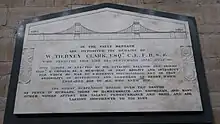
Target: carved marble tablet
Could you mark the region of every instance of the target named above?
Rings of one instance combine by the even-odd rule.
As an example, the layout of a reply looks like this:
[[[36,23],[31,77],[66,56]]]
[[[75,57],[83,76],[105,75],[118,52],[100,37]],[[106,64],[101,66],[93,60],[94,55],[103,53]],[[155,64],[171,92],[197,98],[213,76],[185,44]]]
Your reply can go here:
[[[110,8],[103,8],[69,15],[46,20],[33,22],[27,24],[25,28],[24,41],[15,103],[14,114],[47,113],[82,113],[105,112],[165,112],[182,111],[203,111],[198,82],[188,22],[151,15]]]

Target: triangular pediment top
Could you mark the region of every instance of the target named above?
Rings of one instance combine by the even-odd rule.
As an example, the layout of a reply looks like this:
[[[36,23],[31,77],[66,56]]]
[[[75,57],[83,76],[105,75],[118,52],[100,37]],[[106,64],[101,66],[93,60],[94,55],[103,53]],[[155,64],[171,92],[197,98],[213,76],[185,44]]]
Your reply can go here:
[[[32,22],[28,24],[28,34],[35,33],[55,33],[64,32],[67,30],[73,30],[75,24],[80,24],[85,30],[95,32],[119,32],[128,29],[129,31],[129,26],[132,26],[136,21],[140,24],[135,26],[142,27],[142,32],[169,32],[182,31],[186,32],[186,26],[187,22],[185,21],[169,18],[154,15],[155,11],[125,6],[121,5],[111,4],[101,4],[97,5],[84,7],[78,9],[66,11],[58,13],[36,17]],[[136,10],[138,9],[140,10],[137,13]],[[44,19],[47,17],[49,19]],[[144,14],[142,13],[147,12]]]
[[[44,15],[24,20],[25,23],[29,23],[39,21],[46,20],[50,19],[64,16],[69,15],[85,12],[90,11],[106,8],[116,9],[118,10],[122,10],[130,12],[138,13],[142,14],[153,15],[155,16],[168,18],[177,20],[181,20],[188,21],[186,20],[191,19],[195,18],[193,17],[188,16],[165,12],[154,10],[152,10],[144,8],[139,8],[127,5],[118,4],[108,3],[102,3],[100,4],[93,5],[82,7],[80,7],[76,9],[65,10],[65,11],[54,13]]]

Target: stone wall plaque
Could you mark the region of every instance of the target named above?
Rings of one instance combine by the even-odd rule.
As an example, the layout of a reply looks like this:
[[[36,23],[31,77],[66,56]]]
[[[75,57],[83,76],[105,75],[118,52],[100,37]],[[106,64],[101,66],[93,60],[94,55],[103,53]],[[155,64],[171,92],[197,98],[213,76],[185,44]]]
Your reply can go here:
[[[101,4],[88,7],[76,9],[54,14],[42,16],[27,20],[18,28],[17,37],[17,53],[15,53],[13,69],[20,73],[16,72],[16,83],[12,80],[13,86],[16,91],[13,95],[14,106],[12,111],[15,116],[27,115],[44,114],[48,115],[55,114],[77,114],[81,113],[94,114],[106,113],[108,114],[115,113],[119,114],[128,113],[195,113],[197,117],[203,116],[209,111],[210,107],[209,98],[207,92],[203,66],[195,24],[195,19],[191,17],[183,16],[112,4]],[[210,121],[211,114],[206,117],[203,121]],[[187,114],[178,118],[189,116]],[[15,75],[12,70],[12,77]],[[208,101],[204,102],[205,98]]]

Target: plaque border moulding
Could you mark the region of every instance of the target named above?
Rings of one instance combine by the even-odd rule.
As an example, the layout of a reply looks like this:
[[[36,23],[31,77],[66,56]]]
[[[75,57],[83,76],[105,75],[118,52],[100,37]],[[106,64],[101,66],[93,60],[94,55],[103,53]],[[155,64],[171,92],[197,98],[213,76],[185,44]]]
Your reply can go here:
[[[21,61],[19,76],[19,80],[18,83],[23,84],[29,84],[31,81],[30,76],[31,78],[32,70],[32,64],[34,53],[34,48],[23,48],[22,57],[24,58],[23,61]],[[28,55],[23,55],[26,54]]]
[[[148,123],[168,123],[179,124],[177,123],[186,124],[208,124],[212,123],[213,118],[212,113],[208,91],[206,78],[205,73],[204,65],[201,53],[198,33],[195,18],[193,17],[186,16],[163,12],[145,9],[122,5],[107,3],[101,3],[103,4],[94,5],[56,13],[35,17],[22,21],[17,31],[16,36],[16,43],[11,74],[10,84],[9,86],[7,102],[5,111],[4,124],[43,124],[53,123],[58,124],[87,123],[91,124],[92,123]],[[53,18],[85,12],[93,10],[101,9],[102,8],[110,8],[133,12],[167,18],[179,20],[186,21],[188,22],[191,36],[192,46],[187,46],[181,46],[181,53],[184,64],[190,65],[195,64],[196,66],[196,70],[192,70],[191,74],[185,74],[185,80],[189,80],[193,82],[195,78],[196,72],[199,85],[200,91],[203,108],[203,111],[197,112],[149,112],[109,113],[92,113],[86,114],[82,113],[78,114],[31,114],[17,115],[13,114],[17,85],[18,83],[22,83],[27,84],[30,80],[27,75],[31,75],[31,69],[28,69],[28,72],[19,72],[20,68],[23,68],[21,60],[23,47],[24,36],[25,28],[26,24],[33,22],[51,19]],[[28,58],[24,59],[27,60],[24,64],[28,64],[27,69],[31,65],[33,57],[34,51],[33,47],[28,49]],[[18,80],[19,73],[23,73],[26,77],[25,80]],[[192,61],[194,56],[195,63]],[[193,51],[189,50],[192,47]]]

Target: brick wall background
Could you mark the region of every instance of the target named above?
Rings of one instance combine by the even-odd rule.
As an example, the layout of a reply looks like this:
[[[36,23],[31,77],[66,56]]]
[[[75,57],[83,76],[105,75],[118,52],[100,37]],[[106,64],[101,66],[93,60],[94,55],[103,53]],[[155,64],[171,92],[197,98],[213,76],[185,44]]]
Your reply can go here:
[[[15,30],[20,20],[30,17],[49,13],[61,11],[67,9],[71,9],[85,5],[95,4],[103,2],[119,3],[157,10],[169,12],[186,15],[195,16],[196,18],[199,31],[200,39],[202,50],[203,57],[205,65],[206,73],[207,78],[210,91],[211,101],[215,118],[215,124],[220,124],[220,0],[0,0],[0,124],[2,123],[3,119],[5,104],[7,93],[7,89],[9,82],[14,48],[15,42]]]

